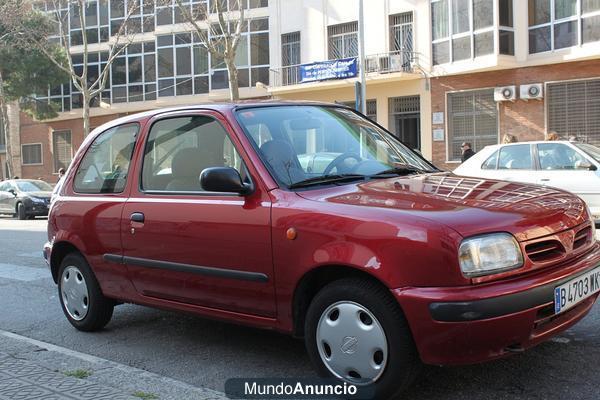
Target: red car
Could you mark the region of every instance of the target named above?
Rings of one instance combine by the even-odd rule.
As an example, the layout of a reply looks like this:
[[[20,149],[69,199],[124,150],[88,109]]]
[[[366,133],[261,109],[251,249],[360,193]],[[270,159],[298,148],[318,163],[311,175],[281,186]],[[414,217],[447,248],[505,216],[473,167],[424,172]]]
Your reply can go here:
[[[81,331],[99,330],[110,321],[114,306],[124,302],[177,310],[285,332],[304,338],[308,352],[319,373],[359,385],[372,385],[379,398],[391,397],[409,385],[422,363],[444,365],[479,363],[523,351],[572,326],[589,312],[600,292],[600,250],[588,209],[579,198],[560,190],[539,186],[463,177],[440,171],[377,125],[349,108],[329,104],[256,102],[158,110],[121,118],[96,129],[79,149],[51,208],[44,254],[58,287],[61,304],[69,322]],[[327,160],[306,169],[299,160]]]

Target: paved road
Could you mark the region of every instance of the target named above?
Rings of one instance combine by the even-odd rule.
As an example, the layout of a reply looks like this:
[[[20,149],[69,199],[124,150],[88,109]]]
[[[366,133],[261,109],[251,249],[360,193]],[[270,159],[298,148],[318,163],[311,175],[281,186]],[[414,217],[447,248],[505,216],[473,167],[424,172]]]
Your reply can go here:
[[[104,331],[92,334],[78,332],[69,325],[62,313],[54,285],[41,257],[41,248],[45,238],[45,220],[21,221],[0,217],[0,328],[22,335],[146,370],[191,384],[221,390],[228,377],[266,377],[273,376],[310,377],[314,375],[301,342],[277,333],[232,325],[128,304],[117,307],[112,321]],[[597,399],[600,391],[600,306],[596,305],[591,314],[582,322],[555,340],[512,358],[477,366],[454,368],[428,367],[405,398],[410,399]]]

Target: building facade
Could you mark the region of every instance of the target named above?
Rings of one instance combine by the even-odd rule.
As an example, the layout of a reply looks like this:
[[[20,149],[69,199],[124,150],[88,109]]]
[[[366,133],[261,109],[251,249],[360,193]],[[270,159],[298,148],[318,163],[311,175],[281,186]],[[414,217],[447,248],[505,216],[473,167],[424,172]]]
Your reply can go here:
[[[364,31],[367,115],[440,167],[452,169],[459,163],[461,142],[471,142],[475,150],[500,141],[507,133],[520,141],[542,139],[550,132],[600,145],[600,0],[376,0],[364,2]],[[358,67],[358,0],[248,0],[247,23],[236,60],[240,73],[241,97],[326,101],[354,105],[357,70],[318,79],[308,73],[336,60]],[[124,114],[165,106],[228,100],[227,73],[222,62],[215,60],[201,47],[178,11],[176,2],[140,2],[139,25],[134,42],[112,66],[109,85],[92,110],[92,128]],[[39,123],[21,114],[17,149],[13,153],[23,177],[40,177],[52,181],[57,170],[67,164],[82,141],[81,97],[68,83],[39,97],[61,106],[60,117]],[[91,57],[99,69],[105,61],[106,42],[123,13],[123,0],[91,1],[92,37],[98,37]],[[72,54],[75,65],[80,61],[80,27],[71,26]],[[189,7],[206,7],[209,21],[216,16],[210,14],[212,0],[188,0]]]

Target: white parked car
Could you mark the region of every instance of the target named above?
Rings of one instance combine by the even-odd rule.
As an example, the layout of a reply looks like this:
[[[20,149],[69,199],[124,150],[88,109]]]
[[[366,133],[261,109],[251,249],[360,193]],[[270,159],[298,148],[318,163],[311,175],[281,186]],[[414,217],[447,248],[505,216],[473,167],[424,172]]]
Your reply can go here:
[[[454,173],[463,176],[478,177],[541,184],[567,190],[581,197],[589,206],[596,222],[596,227],[600,226],[600,148],[585,143],[562,141],[540,141],[538,142],[525,142],[487,146],[455,169]]]

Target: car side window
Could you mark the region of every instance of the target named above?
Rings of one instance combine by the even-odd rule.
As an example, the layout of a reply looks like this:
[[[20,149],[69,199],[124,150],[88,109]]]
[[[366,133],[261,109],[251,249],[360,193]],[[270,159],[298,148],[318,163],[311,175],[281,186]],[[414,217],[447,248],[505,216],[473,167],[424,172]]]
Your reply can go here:
[[[7,192],[9,188],[8,185],[8,183],[3,183],[1,184],[0,185],[0,192]]]
[[[103,193],[121,193],[125,187],[136,138],[139,128],[139,124],[128,124],[109,129],[98,136],[87,150],[77,170],[74,181],[74,191],[80,193],[96,194]]]
[[[142,189],[148,191],[189,192],[198,192],[203,191],[199,178],[202,171],[210,167],[231,167],[236,169],[244,179],[246,175],[242,160],[230,139],[224,127],[214,118],[207,116],[187,116],[161,120],[152,125],[145,148],[142,172]]]
[[[529,144],[523,144],[521,145],[511,145],[503,147],[499,152],[498,169],[505,169],[528,170],[532,169],[532,160],[530,146]]]
[[[488,170],[495,170],[497,165],[498,155],[498,151],[496,151],[481,165],[481,169]]]
[[[537,145],[540,167],[543,170],[573,170],[577,169],[582,165],[589,164],[589,161],[587,160],[580,154],[573,149],[561,143],[545,143]]]

